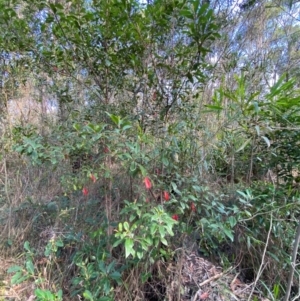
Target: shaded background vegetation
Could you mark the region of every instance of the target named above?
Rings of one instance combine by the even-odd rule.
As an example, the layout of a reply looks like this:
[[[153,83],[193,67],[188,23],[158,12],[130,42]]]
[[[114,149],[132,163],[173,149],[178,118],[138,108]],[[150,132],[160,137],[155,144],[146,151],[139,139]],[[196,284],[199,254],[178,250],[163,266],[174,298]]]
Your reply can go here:
[[[34,293],[38,300],[135,300],[180,300],[181,288],[171,293],[167,265],[181,260],[179,250],[194,253],[226,268],[233,266],[240,280],[254,287],[248,299],[265,297],[277,301],[285,294],[299,212],[299,74],[299,4],[295,1],[203,1],[199,0],[175,1],[157,0],[146,3],[132,0],[76,1],[0,1],[0,56],[1,188],[0,201],[1,257],[10,258],[23,254],[22,260],[8,270],[13,285],[28,281],[34,283]],[[293,299],[297,300],[299,277],[297,265],[293,281]]]

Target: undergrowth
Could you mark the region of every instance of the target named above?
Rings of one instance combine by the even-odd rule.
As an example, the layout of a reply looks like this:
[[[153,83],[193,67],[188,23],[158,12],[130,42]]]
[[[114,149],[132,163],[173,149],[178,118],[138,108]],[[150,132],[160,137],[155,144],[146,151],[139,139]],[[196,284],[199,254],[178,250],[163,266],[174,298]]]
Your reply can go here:
[[[7,270],[11,277],[11,284],[32,283],[26,294],[35,296],[37,300],[129,300],[137,298],[148,300],[177,300],[184,290],[178,281],[178,289],[170,290],[171,277],[179,277],[181,270],[179,263],[181,252],[196,254],[226,268],[233,266],[241,281],[248,283],[255,283],[256,295],[276,296],[274,300],[285,292],[281,284],[287,279],[290,256],[298,217],[299,199],[293,189],[288,196],[286,186],[277,186],[267,181],[256,181],[249,185],[245,183],[210,183],[210,175],[196,169],[191,161],[181,160],[186,150],[177,146],[176,138],[165,138],[163,148],[156,148],[152,136],[141,132],[136,137],[132,136],[134,125],[116,116],[111,116],[115,129],[110,124],[110,129],[92,124],[82,125],[78,123],[74,125],[75,146],[82,145],[92,155],[84,158],[79,170],[72,170],[68,153],[70,146],[59,141],[50,146],[37,141],[35,134],[23,142],[19,140],[15,150],[29,156],[32,160],[24,159],[24,165],[15,176],[8,176],[12,182],[7,184],[7,189],[21,182],[10,203],[2,208],[2,254],[12,255],[22,253],[17,265],[12,266]],[[93,142],[102,139],[97,150]],[[17,194],[22,196],[21,203],[17,198]]]

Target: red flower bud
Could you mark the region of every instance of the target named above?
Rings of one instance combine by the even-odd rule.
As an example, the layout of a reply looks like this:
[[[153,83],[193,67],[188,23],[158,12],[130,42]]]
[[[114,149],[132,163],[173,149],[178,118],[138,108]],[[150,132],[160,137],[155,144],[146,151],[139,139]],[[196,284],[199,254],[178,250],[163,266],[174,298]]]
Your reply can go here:
[[[147,177],[145,177],[143,183],[144,181],[145,186],[147,190],[151,189],[152,185],[152,184],[149,178]]]
[[[170,196],[168,192],[166,191],[163,192],[163,197],[165,201],[169,201],[170,200]]]
[[[88,195],[88,190],[85,186],[82,190],[83,195],[86,196]]]
[[[96,178],[95,175],[91,174],[90,173],[90,178],[93,182],[94,184],[96,182]]]
[[[191,203],[190,207],[191,211],[196,212],[196,207],[194,203]]]
[[[175,213],[172,217],[172,219],[173,219],[177,221],[179,220],[179,216],[176,214]]]

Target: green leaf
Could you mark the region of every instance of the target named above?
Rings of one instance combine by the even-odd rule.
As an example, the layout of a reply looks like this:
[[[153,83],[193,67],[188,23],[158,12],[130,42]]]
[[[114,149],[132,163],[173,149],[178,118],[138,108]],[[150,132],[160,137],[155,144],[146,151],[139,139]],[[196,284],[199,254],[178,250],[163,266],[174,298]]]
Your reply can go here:
[[[32,260],[28,259],[30,260],[26,261],[25,265],[27,272],[28,272],[32,275],[34,275],[34,266]]]
[[[153,241],[151,236],[147,236],[144,240],[146,241],[147,245],[151,246],[153,242]]]
[[[114,271],[114,272],[110,274],[110,277],[114,280],[118,281],[122,279],[121,278],[122,276],[120,272],[116,271]]]
[[[115,266],[115,261],[113,261],[108,265],[106,271],[107,269],[107,273],[110,273],[112,269],[113,270]]]
[[[180,15],[192,20],[194,19],[194,17],[190,10],[188,9],[184,9],[180,11]]]
[[[18,271],[15,275],[12,276],[11,280],[11,284],[13,285],[21,283],[25,280],[29,278],[28,277],[27,275],[24,276],[22,271]]]
[[[141,246],[143,250],[147,251],[148,250],[149,244],[146,243],[145,240],[142,240],[140,243]]]
[[[151,273],[147,272],[148,273],[145,272],[141,274],[141,279],[142,283],[144,283],[151,277]]]
[[[138,164],[139,170],[140,170],[143,177],[145,177],[147,175],[147,171],[142,165]]]
[[[8,268],[7,273],[13,273],[18,272],[23,270],[21,266],[14,265],[16,266],[12,266]]]
[[[136,170],[137,169],[137,165],[136,162],[132,161],[134,162],[131,162],[130,167],[130,171],[132,172]]]
[[[58,301],[61,300],[62,300],[63,296],[63,293],[62,289],[59,289],[56,295],[57,295]]]
[[[234,241],[234,237],[232,231],[226,228],[223,228],[223,230],[226,236],[233,242]]]
[[[128,222],[124,222],[123,225],[124,229],[127,231],[129,231],[129,226]]]
[[[40,299],[45,300],[47,296],[46,297],[46,293],[45,290],[42,290],[38,288],[33,292],[35,292],[35,296],[39,298]]]
[[[123,241],[123,239],[118,239],[120,240],[115,241],[112,247],[114,248],[121,244]]]
[[[55,13],[59,10],[62,10],[63,8],[63,6],[59,3],[54,3],[56,4],[50,3],[49,5],[53,12]]]
[[[22,271],[19,271],[14,275],[13,276],[11,279],[11,284],[13,285],[17,283],[18,281],[23,275]]]
[[[88,300],[93,301],[94,299],[91,292],[89,290],[85,290],[83,294],[84,298],[86,298]]]
[[[168,246],[168,244],[167,240],[163,237],[161,237],[161,242],[166,246]]]
[[[177,184],[175,182],[171,182],[171,184],[173,191],[179,195],[181,195],[181,191],[179,189],[178,191]]]
[[[250,139],[247,139],[237,151],[236,150],[237,153],[241,151],[251,142],[252,138],[248,138]]]
[[[134,258],[135,252],[133,249],[134,243],[132,239],[128,238],[125,241],[125,258],[127,258],[131,253]]]
[[[251,211],[250,213],[248,210],[246,210],[244,211],[244,212],[248,217],[252,217]]]
[[[30,245],[28,241],[25,241],[24,245],[24,249],[29,252],[32,251],[30,249]]]
[[[261,136],[261,137],[266,143],[268,147],[268,149],[271,145],[270,140],[265,136]]]
[[[75,123],[74,125],[73,123],[73,127],[76,131],[80,131],[81,129],[81,125],[79,123]]]
[[[119,127],[120,125],[120,117],[116,115],[107,113],[107,114],[115,124]]]
[[[223,107],[222,106],[214,105],[205,105],[206,109],[207,108],[211,110],[206,110],[203,112],[211,112],[215,111],[219,112],[223,110]]]
[[[105,264],[101,259],[100,262],[99,261],[98,266],[101,272],[104,274],[108,273],[107,268]]]
[[[137,251],[136,254],[138,259],[142,259],[143,257],[143,252],[141,251]]]
[[[170,236],[174,236],[174,233],[172,229],[174,224],[175,224],[178,222],[174,220],[172,219],[171,218],[170,223],[169,221],[166,225],[166,229],[168,233]]]
[[[169,159],[168,161],[167,157],[163,156],[162,159],[163,164],[166,166],[170,165],[169,164]]]
[[[58,247],[64,247],[64,243],[63,243],[62,239],[59,239],[55,241],[55,246]]]
[[[268,251],[267,251],[267,252],[273,259],[279,263],[280,261],[281,260],[277,257],[278,256],[273,253]]]
[[[235,217],[234,216],[230,216],[228,219],[229,223],[232,228],[237,224],[237,221]]]
[[[165,235],[165,230],[163,226],[159,226],[158,230],[159,228],[159,232],[162,239]]]
[[[132,126],[132,125],[127,124],[123,126],[122,125],[122,130],[125,131],[133,127]]]
[[[282,84],[286,78],[286,74],[282,74],[282,75],[276,83],[271,87],[270,91],[271,93],[267,96],[270,98],[271,98],[277,95],[281,92],[281,88],[285,85],[282,85]]]
[[[278,299],[280,292],[280,285],[278,284],[274,284],[273,291],[274,296],[277,300]]]
[[[122,232],[123,228],[123,224],[121,222],[120,224],[119,222],[118,227],[119,232]]]

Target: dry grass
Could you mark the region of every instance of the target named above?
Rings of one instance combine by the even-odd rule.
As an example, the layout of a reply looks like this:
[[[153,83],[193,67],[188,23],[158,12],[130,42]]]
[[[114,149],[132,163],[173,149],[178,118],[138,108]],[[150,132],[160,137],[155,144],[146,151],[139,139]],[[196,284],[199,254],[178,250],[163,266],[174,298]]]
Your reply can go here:
[[[70,282],[73,277],[78,274],[78,269],[73,261],[74,254],[88,245],[95,247],[89,234],[94,233],[107,222],[107,216],[111,222],[119,223],[120,211],[124,205],[124,200],[133,201],[145,201],[146,197],[145,192],[137,178],[133,180],[128,176],[128,172],[115,160],[106,160],[105,167],[110,173],[109,177],[99,172],[97,182],[93,184],[84,171],[79,171],[77,175],[71,174],[70,162],[63,162],[56,168],[41,166],[33,166],[27,161],[14,155],[10,155],[3,159],[3,172],[0,177],[4,190],[0,211],[0,248],[3,263],[0,272],[1,290],[4,300],[32,300],[36,286],[34,281],[40,278],[45,279],[41,287],[55,292],[59,286],[64,292],[64,300],[81,300],[79,296],[70,297],[72,290]],[[135,266],[127,268],[122,277],[122,284],[115,285],[115,300],[125,301],[138,300],[172,300],[176,301],[197,300],[224,300],[224,296],[229,300],[247,300],[246,295],[252,287],[237,281],[234,272],[222,274],[216,266],[196,256],[197,265],[190,256],[195,250],[193,242],[188,245],[184,243],[184,238],[177,236],[174,240],[170,240],[170,251],[176,250],[173,257],[152,262],[146,260]],[[25,257],[15,260],[20,254],[24,254],[24,241],[29,242],[34,252],[34,265],[38,274],[35,279],[31,279],[15,286],[10,285],[11,275],[6,274],[7,268],[14,264],[24,265]],[[202,177],[198,182],[208,184],[211,191],[224,191],[226,195],[230,195],[236,188],[235,184],[222,179],[213,180],[213,175],[209,175],[207,170],[202,172]],[[62,175],[76,180],[80,185],[84,185],[88,190],[88,196],[84,196],[80,190],[75,191],[71,188],[64,192],[61,180]],[[63,243],[59,256],[50,258],[44,255],[45,249],[51,240],[55,241],[61,239]],[[109,261],[115,259],[119,266],[125,265],[124,252],[122,247],[112,251]],[[108,235],[112,234],[113,227],[108,227]],[[202,147],[207,151],[209,142]],[[203,161],[208,155],[203,152]],[[206,285],[204,281],[213,278]],[[237,292],[236,286],[243,288]],[[106,248],[111,251],[111,245]]]
[[[22,261],[15,258],[15,257],[11,258],[7,258],[1,257],[0,260],[1,261],[0,268],[0,300],[6,301],[11,300],[17,301],[20,300],[28,300],[28,298],[32,295],[33,291],[33,285],[30,281],[26,281],[21,284],[13,286],[10,282],[11,276],[12,275],[7,273],[8,268],[14,265],[22,264],[21,263]]]

